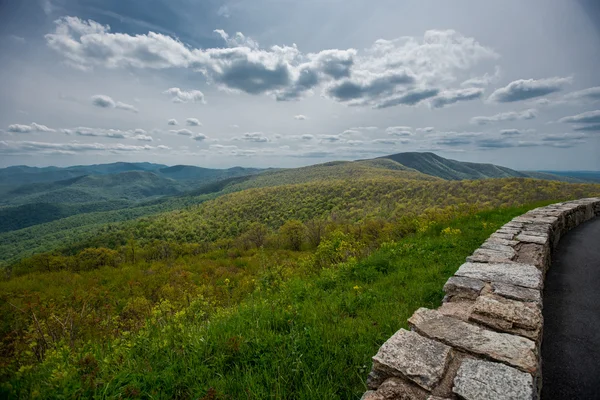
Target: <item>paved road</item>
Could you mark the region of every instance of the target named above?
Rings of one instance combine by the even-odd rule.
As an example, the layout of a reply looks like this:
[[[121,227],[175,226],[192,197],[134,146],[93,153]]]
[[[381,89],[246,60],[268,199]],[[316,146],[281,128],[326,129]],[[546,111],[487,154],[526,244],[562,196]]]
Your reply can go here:
[[[543,376],[542,399],[546,400],[563,399],[600,399],[600,217],[576,227],[562,238],[554,255],[552,265],[546,276],[544,294],[544,326],[542,350],[542,370]]]

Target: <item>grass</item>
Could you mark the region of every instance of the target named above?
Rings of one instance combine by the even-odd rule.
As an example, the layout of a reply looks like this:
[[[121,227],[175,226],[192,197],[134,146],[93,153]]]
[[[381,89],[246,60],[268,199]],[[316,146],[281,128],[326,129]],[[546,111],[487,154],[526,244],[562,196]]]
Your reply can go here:
[[[241,399],[358,399],[366,389],[365,380],[371,366],[371,358],[382,344],[398,329],[407,327],[406,321],[418,307],[438,307],[443,296],[442,285],[475,249],[495,230],[509,220],[534,206],[483,212],[446,223],[432,224],[422,231],[395,243],[387,243],[365,259],[353,260],[318,271],[305,270],[284,281],[263,278],[249,297],[237,306],[220,310],[207,320],[204,310],[206,305],[200,297],[187,308],[176,313],[166,300],[155,308],[145,327],[137,333],[104,343],[90,343],[75,351],[67,347],[49,352],[44,362],[36,366],[22,368],[13,379],[0,385],[0,397],[62,398]]]

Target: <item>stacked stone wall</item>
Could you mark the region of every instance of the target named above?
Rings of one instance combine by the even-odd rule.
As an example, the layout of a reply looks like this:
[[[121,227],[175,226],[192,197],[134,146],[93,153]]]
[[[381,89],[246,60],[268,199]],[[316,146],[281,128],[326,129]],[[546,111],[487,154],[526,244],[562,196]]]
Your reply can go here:
[[[600,215],[600,198],[590,198],[550,205],[532,210],[514,219],[496,231],[476,250],[447,282],[444,287],[446,295],[442,305],[436,310],[420,308],[408,319],[410,330],[401,329],[383,344],[373,359],[373,367],[367,379],[368,390],[363,396],[363,400],[412,399],[434,400],[453,399],[479,400],[498,399],[539,399],[541,391],[541,346],[543,327],[543,286],[545,274],[549,267],[552,253],[565,233],[582,223]]]

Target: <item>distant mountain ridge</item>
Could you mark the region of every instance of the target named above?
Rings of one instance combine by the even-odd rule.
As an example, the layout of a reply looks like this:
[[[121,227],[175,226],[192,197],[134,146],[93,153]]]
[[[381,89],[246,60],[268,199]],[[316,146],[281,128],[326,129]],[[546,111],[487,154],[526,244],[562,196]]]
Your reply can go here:
[[[518,178],[528,178],[563,181],[570,182],[583,182],[583,180],[566,175],[555,175],[550,173],[517,171],[509,168],[491,164],[464,162],[448,159],[442,157],[430,152],[406,152],[380,157],[382,159],[389,159],[427,175],[435,176],[447,180],[466,180],[515,177]]]

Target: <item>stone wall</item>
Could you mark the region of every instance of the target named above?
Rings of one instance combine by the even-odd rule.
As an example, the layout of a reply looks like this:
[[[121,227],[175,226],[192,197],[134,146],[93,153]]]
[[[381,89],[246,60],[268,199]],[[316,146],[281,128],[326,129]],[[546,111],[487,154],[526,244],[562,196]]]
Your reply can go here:
[[[584,222],[600,215],[600,197],[555,204],[535,209],[515,218],[492,234],[466,261],[444,286],[445,296],[442,306],[435,310],[419,308],[408,321],[411,331],[401,329],[383,344],[373,359],[373,367],[367,379],[368,390],[363,396],[363,400],[411,399],[437,400],[450,399],[538,399],[541,391],[541,366],[540,349],[543,329],[542,294],[545,273],[550,265],[551,253],[566,232]]]

